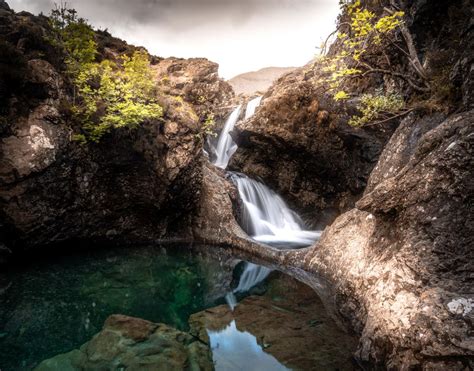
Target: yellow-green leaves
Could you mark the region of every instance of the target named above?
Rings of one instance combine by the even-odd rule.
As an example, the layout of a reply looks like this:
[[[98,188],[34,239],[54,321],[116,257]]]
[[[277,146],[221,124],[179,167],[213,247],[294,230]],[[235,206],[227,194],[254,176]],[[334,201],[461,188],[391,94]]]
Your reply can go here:
[[[130,127],[135,127],[145,121],[160,118],[163,113],[161,106],[157,103],[153,77],[149,62],[148,54],[143,51],[136,51],[132,57],[122,56],[122,66],[106,60],[99,64],[92,64],[79,74],[76,83],[82,100],[77,107],[77,117],[86,124],[83,127],[89,139],[96,142],[100,140],[103,135],[113,128]]]
[[[344,91],[339,91],[335,94],[334,95],[334,100],[338,101],[348,99],[349,97],[349,95]]]
[[[379,94],[375,95],[371,94],[366,94],[361,97],[360,103],[357,108],[361,112],[361,116],[353,116],[348,123],[353,126],[362,126],[371,122],[377,119],[382,115],[392,115],[400,111],[405,107],[405,103],[402,97],[397,94],[388,94],[390,95]]]
[[[349,18],[349,20],[341,25],[341,31],[337,34],[338,42],[338,52],[330,57],[326,56],[320,59],[321,70],[326,73],[322,81],[328,84],[329,90],[335,100],[338,101],[349,98],[347,94],[344,90],[344,82],[354,77],[364,75],[370,67],[367,61],[372,62],[374,50],[379,50],[384,47],[389,43],[389,38],[393,37],[392,33],[400,26],[404,13],[399,11],[380,17],[375,14],[361,5],[361,1],[358,0],[351,3],[347,3],[343,5]]]
[[[72,113],[82,127],[82,132],[73,136],[73,140],[84,143],[88,140],[97,142],[109,131],[114,128],[129,127],[135,127],[145,121],[160,118],[163,113],[161,106],[157,103],[154,78],[150,65],[149,56],[145,50],[136,51],[132,56],[123,55],[117,63],[106,59],[100,63],[95,62],[97,51],[97,45],[95,41],[95,33],[83,18],[78,18],[75,9],[68,9],[64,4],[51,11],[50,21],[53,31],[53,36],[49,40],[56,46],[62,47],[66,54],[67,71],[74,83],[75,91]]]
[[[400,26],[401,20],[404,15],[404,12],[400,11],[398,11],[389,16],[386,16],[379,19],[375,25],[375,28],[378,32],[383,34],[388,33],[393,30]]]

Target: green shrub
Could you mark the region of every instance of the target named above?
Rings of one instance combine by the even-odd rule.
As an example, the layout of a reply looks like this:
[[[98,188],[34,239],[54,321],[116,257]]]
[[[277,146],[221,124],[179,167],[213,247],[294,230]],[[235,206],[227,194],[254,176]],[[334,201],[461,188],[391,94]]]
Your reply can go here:
[[[357,107],[361,114],[360,116],[354,116],[349,120],[349,124],[353,126],[363,126],[376,120],[384,116],[392,116],[400,111],[405,107],[405,103],[402,97],[397,94],[391,94],[387,95],[381,94],[374,95],[370,94],[366,94],[361,97],[360,103]]]
[[[72,109],[75,119],[81,124],[82,132],[75,135],[74,139],[82,143],[89,141],[98,142],[106,133],[115,128],[128,127],[133,128],[146,121],[160,118],[164,112],[157,102],[156,91],[148,53],[144,51],[137,51],[131,56],[123,55],[118,63],[106,60],[98,64],[95,60],[97,53],[97,45],[94,38],[95,33],[85,20],[77,17],[77,12],[62,5],[53,10],[50,17],[50,22],[54,32],[50,39],[53,44],[61,47],[65,50],[67,71],[73,81],[75,90]]]

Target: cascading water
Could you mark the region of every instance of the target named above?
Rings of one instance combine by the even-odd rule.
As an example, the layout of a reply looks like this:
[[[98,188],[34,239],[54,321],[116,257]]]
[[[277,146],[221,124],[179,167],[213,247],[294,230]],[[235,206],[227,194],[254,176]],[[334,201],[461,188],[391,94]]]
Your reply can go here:
[[[265,185],[242,174],[232,173],[232,181],[236,184],[243,206],[242,226],[254,240],[276,246],[287,247],[299,247],[311,245],[320,236],[320,232],[303,230],[304,223],[298,215],[287,206],[283,199]],[[237,149],[237,145],[230,135],[240,116],[241,106],[239,105],[230,115],[218,139],[217,145],[211,148],[214,154],[213,164],[223,169],[227,167],[230,159]],[[237,303],[234,293],[247,291],[265,279],[271,271],[270,269],[247,262],[237,287],[226,295],[226,300],[233,311]],[[250,118],[255,112],[261,101],[262,97],[258,97],[247,103],[245,119]]]
[[[304,223],[299,216],[287,206],[283,199],[265,185],[242,174],[233,173],[232,176],[233,183],[237,186],[243,206],[241,221],[242,226],[247,233],[254,239],[260,242],[286,247],[296,247],[307,246],[311,244],[320,237],[320,232],[304,230],[303,227]]]
[[[223,169],[226,168],[230,159],[237,149],[237,145],[232,138],[230,134],[239,118],[241,110],[241,105],[239,105],[231,114],[227,120],[221,133],[218,139],[216,147],[212,149],[215,156],[214,165]]]
[[[256,110],[256,109],[260,104],[263,97],[261,96],[259,96],[249,101],[246,108],[245,119],[247,119],[253,116]]]

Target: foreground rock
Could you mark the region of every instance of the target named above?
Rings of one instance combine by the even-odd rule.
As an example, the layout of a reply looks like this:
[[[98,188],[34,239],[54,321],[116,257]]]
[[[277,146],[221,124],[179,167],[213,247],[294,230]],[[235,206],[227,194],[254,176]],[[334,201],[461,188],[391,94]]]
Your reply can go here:
[[[226,345],[231,344],[232,354],[222,353],[218,343],[213,345],[213,357],[216,365],[223,369],[232,369],[231,365],[237,362],[243,365],[256,360],[247,360],[248,354],[238,354],[253,336],[262,352],[273,356],[277,361],[290,369],[301,370],[353,370],[352,355],[357,343],[356,339],[341,330],[328,315],[319,298],[308,286],[302,284],[291,278],[273,273],[269,280],[267,292],[262,296],[250,296],[242,300],[232,312],[226,304],[194,314],[190,318],[191,333],[207,344],[218,342],[220,333]]]
[[[472,322],[474,318],[472,287],[472,274],[474,267],[472,240],[474,233],[474,215],[472,211],[474,191],[472,180],[474,176],[474,111],[449,117],[441,123],[438,116],[419,120],[407,119],[395,133],[376,168],[383,168],[392,163],[397,165],[387,178],[375,171],[371,178],[370,187],[354,209],[340,216],[323,234],[319,244],[305,251],[295,252],[291,262],[318,276],[322,275],[333,289],[335,300],[334,306],[353,328],[357,329],[362,335],[357,353],[359,360],[390,369],[460,370],[473,368],[474,344],[472,336]]]
[[[216,64],[203,59],[191,60],[154,60],[157,86],[160,90],[159,101],[165,112],[162,120],[144,123],[137,130],[119,129],[105,136],[99,144],[80,145],[72,140],[73,129],[64,108],[71,99],[71,89],[64,75],[63,56],[41,37],[48,25],[47,18],[24,13],[17,14],[7,9],[0,9],[0,45],[2,57],[0,61],[0,218],[0,261],[10,251],[73,240],[78,241],[89,240],[125,243],[155,240],[176,235],[191,239],[191,216],[197,208],[201,184],[202,125],[212,107],[221,105],[232,93],[231,88],[218,77]],[[117,54],[134,48],[102,31],[97,36],[102,58],[115,58]],[[166,85],[163,81],[168,73],[172,82]]]
[[[117,369],[136,370],[174,370],[178,371],[185,370],[213,370],[213,365],[209,348],[188,334],[182,332],[163,324],[158,324],[136,318],[119,315],[112,315],[106,321],[103,329],[91,340],[77,350],[43,361],[35,370],[39,371],[74,370],[113,370]]]

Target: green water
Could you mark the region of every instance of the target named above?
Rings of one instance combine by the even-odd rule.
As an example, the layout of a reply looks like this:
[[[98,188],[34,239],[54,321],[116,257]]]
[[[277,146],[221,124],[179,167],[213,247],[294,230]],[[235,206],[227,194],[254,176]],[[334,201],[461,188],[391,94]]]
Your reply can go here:
[[[225,295],[237,283],[242,267],[240,261],[218,247],[204,247],[174,246],[168,249],[159,247],[126,248],[79,253],[62,257],[50,257],[21,265],[21,269],[0,273],[0,371],[31,370],[44,360],[79,347],[100,331],[106,318],[110,315],[118,313],[146,319],[155,322],[163,322],[184,331],[188,330],[188,319],[191,314],[225,303]],[[253,356],[256,361],[268,364],[269,370],[286,369],[274,357],[267,354],[252,335],[230,328],[222,334],[218,332],[213,335],[222,343],[239,348],[239,357],[245,362]],[[235,356],[235,352],[222,346],[219,353],[214,354],[217,369],[228,370],[218,365]],[[268,280],[253,290],[253,294],[263,294],[269,284]]]
[[[29,369],[35,366],[39,361],[75,348],[87,341],[100,330],[105,320],[110,314],[119,313],[147,319],[156,322],[163,322],[186,331],[189,315],[216,304],[223,303],[224,287],[221,294],[214,283],[231,279],[232,266],[212,257],[188,252],[182,249],[165,249],[156,247],[150,248],[109,250],[70,256],[31,263],[21,271],[8,272],[1,278],[4,293],[0,296],[0,367],[1,371]]]

